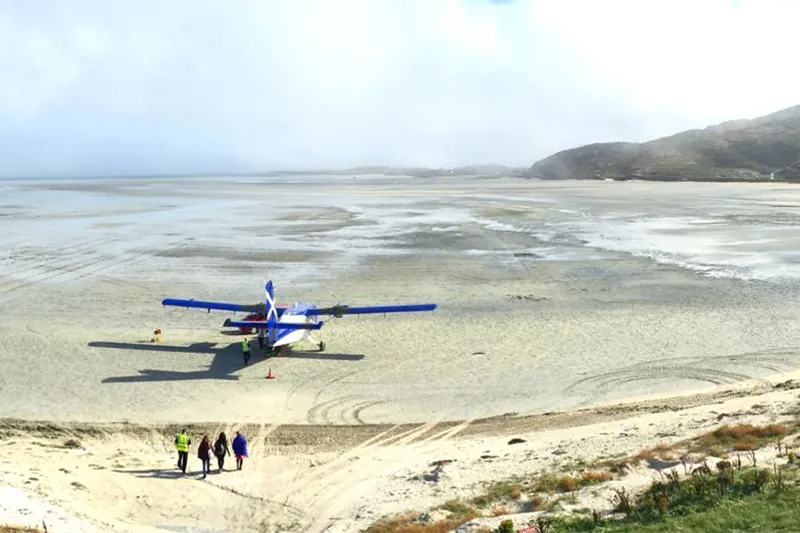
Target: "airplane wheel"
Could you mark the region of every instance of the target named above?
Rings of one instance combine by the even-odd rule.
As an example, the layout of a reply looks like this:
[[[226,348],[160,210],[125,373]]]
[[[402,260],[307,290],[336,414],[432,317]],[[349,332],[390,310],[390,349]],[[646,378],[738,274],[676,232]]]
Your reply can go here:
[[[319,347],[319,351],[321,352],[325,351],[325,348],[326,346],[324,341],[321,341],[318,346]]]

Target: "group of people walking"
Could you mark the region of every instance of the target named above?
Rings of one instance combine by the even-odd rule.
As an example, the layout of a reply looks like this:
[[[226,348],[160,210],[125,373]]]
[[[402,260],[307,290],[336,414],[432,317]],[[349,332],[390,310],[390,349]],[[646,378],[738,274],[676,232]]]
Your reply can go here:
[[[226,455],[235,455],[237,470],[242,470],[244,457],[248,457],[247,440],[238,430],[230,446],[226,434],[222,431],[212,447],[208,435],[204,435],[197,449],[197,456],[202,462],[203,480],[211,470],[211,459],[212,455],[216,457],[219,471],[223,470]],[[178,455],[178,468],[185,474],[187,469],[188,455],[191,445],[191,440],[185,428],[176,437],[174,442]],[[233,454],[231,454],[231,446],[233,450]]]

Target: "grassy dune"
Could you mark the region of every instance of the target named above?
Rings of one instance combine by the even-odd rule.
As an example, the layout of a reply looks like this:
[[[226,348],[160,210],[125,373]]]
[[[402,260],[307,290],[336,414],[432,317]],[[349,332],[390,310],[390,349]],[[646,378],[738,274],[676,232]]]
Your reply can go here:
[[[561,470],[518,476],[513,479],[489,484],[482,493],[463,501],[450,501],[426,513],[409,513],[384,520],[368,528],[367,533],[436,533],[450,531],[478,517],[496,517],[528,512],[545,511],[528,521],[529,525],[537,525],[542,533],[670,531],[734,532],[739,531],[797,531],[800,520],[800,463],[788,443],[800,435],[800,427],[797,422],[790,424],[772,424],[761,426],[746,424],[722,426],[698,437],[671,444],[661,444],[628,457],[600,460],[592,464],[576,462]],[[631,492],[624,484],[635,468],[658,462],[673,462],[647,487]],[[617,483],[610,488],[611,506],[605,509],[582,507],[583,500],[593,501],[584,488],[601,488],[613,480]],[[495,529],[483,527],[482,531],[513,532],[522,526],[509,520]],[[778,450],[769,465],[759,465],[758,452]]]

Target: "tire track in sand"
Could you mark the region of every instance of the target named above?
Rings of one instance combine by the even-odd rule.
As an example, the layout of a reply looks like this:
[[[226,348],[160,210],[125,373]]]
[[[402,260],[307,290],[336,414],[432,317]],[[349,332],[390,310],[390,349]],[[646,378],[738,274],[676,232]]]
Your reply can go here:
[[[683,379],[708,382],[717,385],[753,380],[752,376],[742,372],[736,372],[719,369],[724,365],[737,366],[750,366],[774,372],[778,372],[794,368],[800,358],[800,353],[796,347],[786,347],[722,356],[704,357],[700,356],[686,357],[678,357],[641,362],[624,368],[590,376],[576,381],[566,387],[565,392],[573,392],[584,386],[589,386],[595,391],[601,392],[613,386],[618,386],[639,381],[666,379]],[[755,380],[767,384],[764,379]],[[709,364],[716,368],[708,368]]]
[[[7,304],[23,296],[25,293],[10,294],[39,282],[55,278],[61,277],[66,274],[75,274],[77,275],[60,280],[59,283],[68,281],[73,282],[108,270],[108,269],[122,265],[123,269],[131,266],[140,264],[178,248],[191,239],[184,239],[175,243],[169,247],[158,252],[147,251],[128,257],[124,257],[117,260],[101,263],[99,267],[88,271],[84,270],[86,267],[99,264],[96,260],[92,260],[75,268],[69,269],[65,271],[55,273],[45,278],[15,286],[0,293],[0,296],[6,296],[11,294],[11,297],[3,299],[2,303]]]
[[[14,275],[23,277],[15,279],[10,279],[0,282],[0,288],[13,283],[26,281],[55,269],[62,268],[74,259],[75,254],[82,253],[92,250],[99,246],[103,246],[110,243],[114,243],[120,241],[119,237],[107,236],[81,241],[83,242],[69,244],[56,248],[47,250],[49,253],[34,260],[26,262],[24,259],[18,259],[11,263],[24,268],[14,269]],[[45,272],[36,272],[43,270]]]
[[[406,451],[410,459],[404,462],[392,461],[390,465],[382,469],[379,476],[374,475],[377,465],[361,472],[361,476],[354,479],[349,469],[337,468],[314,485],[322,488],[302,499],[304,508],[309,516],[317,518],[303,530],[308,533],[314,533],[325,530],[333,524],[330,517],[340,513],[344,508],[367,494],[375,491],[375,485],[392,472],[413,467],[431,443],[441,444],[461,433],[471,424],[471,420],[466,420],[449,428],[421,439],[414,438],[424,433],[425,429],[408,439],[402,439],[392,445],[404,444],[408,447]],[[378,449],[373,448],[365,459],[375,461],[380,453]]]
[[[87,252],[97,246],[101,246],[118,242],[119,239],[108,238],[89,241],[78,245],[65,247],[58,253],[69,252],[68,256],[59,255],[38,261],[19,270],[15,271],[15,278],[10,279],[0,282],[0,294],[10,293],[31,285],[59,277],[66,274],[75,272],[97,263],[97,258],[92,256],[89,260],[85,257],[76,258],[74,254],[82,253],[85,247]]]
[[[376,400],[374,401],[367,402],[353,406],[352,416],[357,423],[363,425],[367,424],[361,416],[364,411],[372,407],[389,403],[388,401],[382,400]]]
[[[392,434],[402,426],[398,424],[370,438],[338,455],[332,460],[320,466],[312,467],[314,469],[299,470],[287,487],[283,497],[287,502],[302,491],[295,488],[299,485],[305,486],[321,480],[328,475],[327,473],[345,468],[357,455],[387,444],[407,441],[427,432],[437,425],[439,421],[432,421],[424,424],[418,424],[397,434]]]
[[[339,423],[346,425],[366,425],[360,415],[368,408],[387,403],[385,400],[371,400],[359,395],[349,395],[335,398],[315,405],[307,412],[307,422],[312,425],[333,425]]]
[[[424,448],[427,443],[434,441],[446,441],[467,428],[472,421],[465,421],[422,439],[419,438],[431,431],[445,418],[442,414],[429,421],[423,424],[416,424],[411,428],[394,435],[390,434],[399,426],[394,426],[388,430],[350,449],[324,465],[298,473],[292,481],[287,491],[286,500],[299,499],[305,508],[316,504],[315,523],[327,518],[318,514],[321,506],[324,512],[344,494],[351,494],[353,481],[348,476],[352,461],[359,460],[376,460],[381,452],[381,448],[412,444],[412,449]],[[303,487],[298,490],[293,489],[299,485]],[[397,468],[397,462],[392,465]]]
[[[345,405],[350,402],[359,400],[361,397],[357,395],[350,395],[334,398],[325,402],[315,403],[308,411],[306,417],[307,422],[312,425],[317,425],[332,424],[330,417],[330,412],[335,408]],[[340,415],[343,420],[344,417],[343,411]]]

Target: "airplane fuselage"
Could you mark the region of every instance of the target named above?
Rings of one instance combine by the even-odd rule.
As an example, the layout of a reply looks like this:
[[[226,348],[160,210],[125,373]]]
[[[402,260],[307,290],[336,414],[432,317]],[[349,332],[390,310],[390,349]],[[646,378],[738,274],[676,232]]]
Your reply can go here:
[[[320,349],[324,349],[324,342],[318,341],[312,337],[310,330],[281,328],[281,324],[313,324],[318,322],[318,316],[305,314],[305,312],[311,309],[316,309],[316,305],[311,303],[301,302],[283,309],[280,315],[273,339],[268,340],[268,346],[275,348],[292,345],[305,341],[314,342]],[[263,313],[249,314],[245,319],[247,321],[266,322],[267,318]],[[257,333],[256,328],[249,328],[241,327],[239,330],[246,334],[253,334]]]

